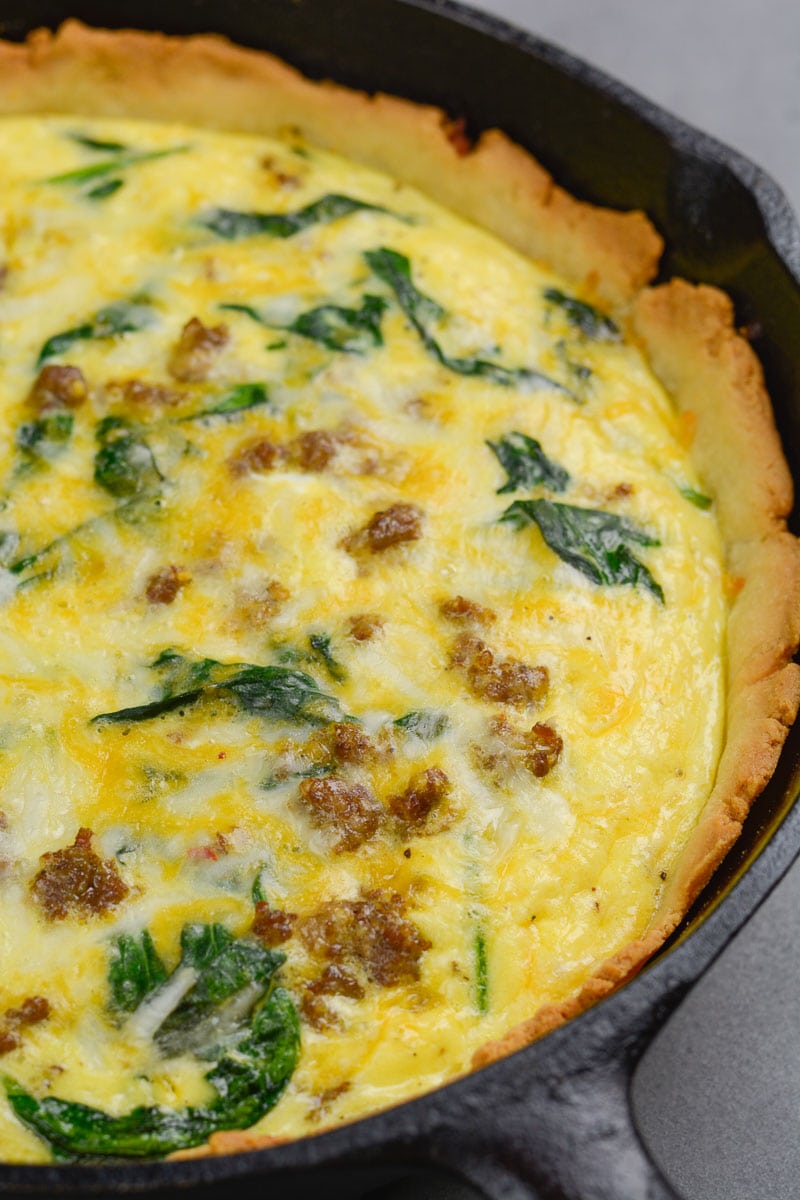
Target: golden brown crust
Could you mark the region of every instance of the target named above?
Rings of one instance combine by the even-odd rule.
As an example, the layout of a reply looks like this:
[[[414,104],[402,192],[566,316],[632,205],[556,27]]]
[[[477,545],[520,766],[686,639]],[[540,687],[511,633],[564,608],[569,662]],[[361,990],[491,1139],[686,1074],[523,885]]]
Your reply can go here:
[[[131,31],[113,32],[91,29],[69,20],[56,35],[40,29],[22,46],[0,43],[0,113],[77,112],[89,115],[136,116],[267,135],[294,128],[310,141],[384,171],[477,222],[529,256],[542,259],[613,306],[624,305],[654,275],[662,247],[661,239],[642,212],[621,213],[584,204],[567,194],[533,158],[496,129],[485,132],[470,153],[462,154],[447,134],[451,123],[441,110],[380,94],[371,96],[329,83],[312,83],[274,57],[232,45],[221,36],[205,35],[184,39]]]
[[[724,744],[713,791],[667,885],[648,933],[601,965],[575,998],[562,1005],[545,1007],[503,1037],[480,1048],[472,1060],[477,1068],[530,1043],[581,1012],[626,981],[664,944],[737,839],[751,805],[771,777],[789,729],[800,707],[800,667],[791,661],[800,643],[800,545],[786,530],[785,519],[792,507],[792,483],[775,427],[760,365],[748,343],[735,332],[731,300],[714,288],[677,280],[642,292],[632,307],[632,329],[679,410],[696,416],[693,456],[706,487],[714,494],[729,573],[742,583],[731,604],[727,632],[727,706]]]
[[[236,47],[216,35],[174,40],[157,34],[97,31],[69,21],[57,35],[39,30],[24,47],[0,43],[0,112],[72,112],[181,121],[207,127],[270,134],[293,128],[310,141],[390,173],[493,232],[525,254],[544,261],[615,308],[630,308],[630,326],[680,411],[697,417],[692,457],[715,501],[731,576],[744,582],[732,603],[728,632],[728,697],[725,741],[713,793],[665,890],[651,929],[598,968],[575,999],[546,1008],[475,1054],[473,1066],[481,1066],[540,1037],[618,987],[663,944],[735,840],[749,808],[771,774],[800,701],[800,668],[790,662],[800,640],[800,551],[784,526],[793,495],[758,361],[747,343],[735,333],[731,300],[717,290],[680,281],[641,291],[656,271],[662,241],[642,213],[615,213],[582,203],[558,187],[540,165],[498,130],[488,130],[470,150],[441,111],[384,95],[371,97],[330,83],[314,84],[272,57]],[[241,1131],[213,1135],[208,1145],[175,1157],[230,1153],[274,1144],[276,1139]]]

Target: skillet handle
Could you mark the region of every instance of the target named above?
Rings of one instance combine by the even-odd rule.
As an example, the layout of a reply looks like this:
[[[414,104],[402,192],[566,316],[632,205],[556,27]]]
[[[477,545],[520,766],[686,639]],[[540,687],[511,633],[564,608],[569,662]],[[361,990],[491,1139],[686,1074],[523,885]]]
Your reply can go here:
[[[650,1157],[635,1128],[629,1090],[635,1068],[652,1037],[688,989],[682,980],[661,980],[656,989],[636,986],[648,982],[641,978],[613,998],[510,1059],[503,1060],[464,1080],[458,1103],[449,1113],[444,1107],[433,1156],[438,1164],[451,1170],[492,1200],[680,1200]]]

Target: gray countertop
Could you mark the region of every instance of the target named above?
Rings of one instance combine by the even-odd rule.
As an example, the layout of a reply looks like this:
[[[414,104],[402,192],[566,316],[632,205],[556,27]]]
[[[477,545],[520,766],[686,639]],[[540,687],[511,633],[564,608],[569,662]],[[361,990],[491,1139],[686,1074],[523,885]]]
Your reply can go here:
[[[796,866],[675,1015],[648,1052],[636,1079],[634,1094],[639,1126],[669,1179],[688,1200],[798,1200],[800,1186],[800,864]],[[745,153],[774,176],[800,212],[800,5],[773,0],[671,0],[668,5],[639,0],[483,0],[478,6],[556,43],[620,79],[673,112]]]

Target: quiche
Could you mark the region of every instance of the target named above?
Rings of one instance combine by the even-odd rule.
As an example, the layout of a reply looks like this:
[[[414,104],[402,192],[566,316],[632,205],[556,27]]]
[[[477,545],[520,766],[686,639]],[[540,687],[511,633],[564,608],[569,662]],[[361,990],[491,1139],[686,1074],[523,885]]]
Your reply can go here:
[[[737,835],[750,804],[770,775],[798,704],[798,550],[784,523],[793,495],[758,364],[721,292],[677,280],[651,288],[661,241],[645,216],[595,209],[565,194],[528,155],[494,130],[471,146],[460,126],[433,109],[308,82],[280,62],[209,37],[183,40],[70,25],[0,49],[0,477],[0,647],[0,1153],[9,1161],[121,1159],[234,1150],[311,1133],[425,1092],[546,1032],[622,982],[665,940]]]

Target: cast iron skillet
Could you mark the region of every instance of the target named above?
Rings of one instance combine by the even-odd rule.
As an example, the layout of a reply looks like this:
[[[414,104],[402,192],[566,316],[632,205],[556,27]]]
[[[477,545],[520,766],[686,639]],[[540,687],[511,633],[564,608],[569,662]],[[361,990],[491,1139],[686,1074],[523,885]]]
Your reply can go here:
[[[40,25],[55,26],[72,14],[95,26],[120,24],[175,33],[217,30],[242,43],[272,50],[311,74],[438,104],[466,120],[472,133],[496,124],[532,151],[564,185],[589,201],[647,210],[668,241],[663,273],[719,284],[732,295],[762,361],[797,485],[800,449],[800,232],[778,187],[754,165],[566,53],[491,18],[444,0],[238,0],[126,1],[123,15],[114,0],[0,0],[0,35],[15,38]],[[647,1155],[633,1124],[629,1098],[631,1073],[655,1031],[780,879],[800,850],[800,806],[791,810],[800,787],[800,725],[790,737],[777,774],[757,803],[739,843],[670,945],[643,974],[596,1008],[527,1049],[418,1100],[324,1135],[250,1154],[187,1162],[89,1167],[0,1167],[0,1196],[107,1195],[221,1197],[235,1188],[238,1197],[352,1195],[412,1165],[438,1165],[454,1171],[495,1200],[672,1200],[676,1197]]]

